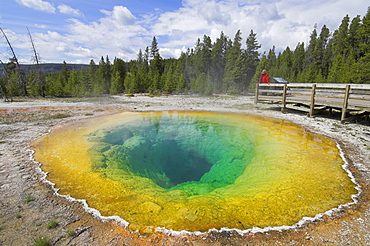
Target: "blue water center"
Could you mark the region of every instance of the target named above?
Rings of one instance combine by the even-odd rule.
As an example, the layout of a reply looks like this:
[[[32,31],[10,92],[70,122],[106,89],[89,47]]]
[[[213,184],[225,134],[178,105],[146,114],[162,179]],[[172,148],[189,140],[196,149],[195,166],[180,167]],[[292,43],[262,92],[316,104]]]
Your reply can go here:
[[[232,184],[235,180],[244,170],[254,155],[253,144],[248,138],[247,132],[238,127],[200,119],[194,116],[180,115],[157,115],[157,116],[139,119],[111,129],[100,130],[91,134],[90,141],[98,141],[92,151],[95,157],[94,167],[100,172],[117,169],[125,170],[131,174],[151,179],[158,185],[166,189],[181,189],[192,195],[197,194],[205,194],[217,188]]]

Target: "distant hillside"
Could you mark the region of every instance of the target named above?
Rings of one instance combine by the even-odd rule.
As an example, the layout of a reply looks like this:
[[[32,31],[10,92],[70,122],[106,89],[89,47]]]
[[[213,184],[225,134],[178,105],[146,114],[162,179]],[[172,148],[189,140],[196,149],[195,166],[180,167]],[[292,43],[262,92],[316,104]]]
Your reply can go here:
[[[48,63],[46,64],[40,64],[40,65],[42,69],[43,73],[47,74],[50,73],[58,72],[62,69],[63,65],[62,63],[58,64],[54,63]],[[69,70],[85,70],[89,68],[89,65],[87,64],[68,64],[66,65]],[[32,67],[36,69],[36,65],[30,64],[22,64],[21,67],[23,71],[27,74],[31,71]],[[4,69],[2,65],[0,65],[0,74],[2,75]]]

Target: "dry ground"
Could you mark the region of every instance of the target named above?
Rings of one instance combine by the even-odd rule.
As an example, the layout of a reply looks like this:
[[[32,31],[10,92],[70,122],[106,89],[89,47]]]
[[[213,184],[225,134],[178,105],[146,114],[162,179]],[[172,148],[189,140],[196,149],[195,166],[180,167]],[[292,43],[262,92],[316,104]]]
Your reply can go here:
[[[148,97],[141,94],[134,97],[120,96],[105,98],[43,100],[33,99],[18,99],[12,103],[0,102],[0,245],[33,245],[36,239],[47,238],[51,245],[370,245],[370,191],[369,187],[370,175],[370,125],[366,122],[340,124],[338,118],[331,119],[326,117],[309,118],[302,114],[295,112],[283,114],[269,105],[254,106],[249,96],[222,96],[206,97],[176,96]],[[337,209],[333,214],[324,216],[294,229],[253,233],[240,235],[235,232],[213,232],[202,236],[190,235],[175,236],[159,233],[146,237],[130,232],[115,221],[103,221],[86,212],[81,203],[69,201],[55,194],[51,186],[43,181],[43,176],[39,171],[39,166],[30,159],[29,145],[33,140],[47,133],[53,128],[70,121],[124,111],[124,110],[137,111],[180,110],[200,110],[258,114],[288,120],[303,126],[307,130],[335,139],[343,149],[350,164],[350,169],[361,189],[357,203]]]

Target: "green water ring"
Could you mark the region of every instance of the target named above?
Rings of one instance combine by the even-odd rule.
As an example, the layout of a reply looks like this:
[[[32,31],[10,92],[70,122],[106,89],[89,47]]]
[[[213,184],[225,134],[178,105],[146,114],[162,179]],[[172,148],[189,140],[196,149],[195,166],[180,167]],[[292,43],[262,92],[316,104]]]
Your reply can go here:
[[[128,176],[137,176],[151,179],[158,185],[168,190],[182,190],[192,196],[206,194],[218,188],[233,184],[237,177],[241,175],[254,156],[253,144],[248,138],[251,134],[251,129],[243,129],[239,127],[218,122],[213,122],[190,115],[181,115],[181,117],[171,115],[161,116],[138,119],[110,129],[99,130],[91,134],[89,140],[97,143],[91,150],[91,154],[94,158],[94,169],[110,178],[124,182]]]

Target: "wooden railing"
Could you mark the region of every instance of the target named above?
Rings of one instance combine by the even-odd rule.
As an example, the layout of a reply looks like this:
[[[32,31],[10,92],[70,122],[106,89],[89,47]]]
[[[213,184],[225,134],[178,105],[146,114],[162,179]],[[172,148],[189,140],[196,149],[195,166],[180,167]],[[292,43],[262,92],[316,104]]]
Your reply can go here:
[[[370,110],[370,84],[342,84],[320,83],[290,83],[288,84],[257,84],[255,96],[255,104],[260,103],[269,103],[280,104],[283,112],[290,106],[292,106],[296,109],[308,111],[308,116],[312,117],[314,115],[327,109],[331,115],[333,110],[341,111],[341,122],[348,121],[365,115],[367,121],[369,120]]]

